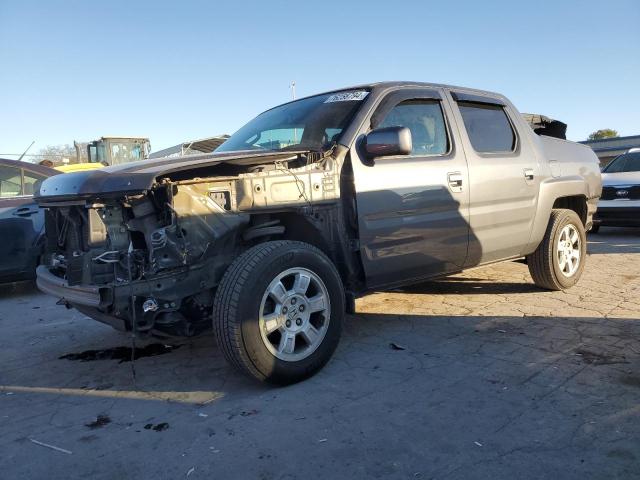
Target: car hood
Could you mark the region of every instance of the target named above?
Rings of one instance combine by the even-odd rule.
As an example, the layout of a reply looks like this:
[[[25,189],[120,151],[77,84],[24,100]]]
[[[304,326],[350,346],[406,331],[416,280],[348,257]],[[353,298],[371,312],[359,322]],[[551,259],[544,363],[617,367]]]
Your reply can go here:
[[[640,185],[640,172],[621,172],[617,173],[602,173],[602,180],[603,186],[630,185]]]
[[[151,188],[157,178],[176,172],[216,165],[220,163],[231,163],[248,165],[257,164],[294,157],[306,151],[272,152],[241,151],[195,155],[158,159],[150,159],[93,170],[68,173],[52,177],[44,181],[34,196],[39,203],[45,203],[49,201],[69,199],[80,197],[110,197],[143,191]]]

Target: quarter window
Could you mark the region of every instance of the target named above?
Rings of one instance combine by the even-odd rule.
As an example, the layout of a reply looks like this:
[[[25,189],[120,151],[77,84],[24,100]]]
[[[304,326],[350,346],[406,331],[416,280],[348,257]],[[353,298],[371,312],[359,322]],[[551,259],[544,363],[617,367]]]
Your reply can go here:
[[[430,100],[409,100],[400,103],[390,110],[384,119],[378,126],[380,128],[397,126],[410,128],[412,136],[412,155],[442,155],[448,151],[448,142],[445,124],[441,108],[438,101]]]
[[[497,153],[512,152],[515,147],[515,134],[504,110],[501,106],[495,105],[466,102],[459,102],[458,104],[464,123],[467,132],[473,148],[478,152],[483,153]]]

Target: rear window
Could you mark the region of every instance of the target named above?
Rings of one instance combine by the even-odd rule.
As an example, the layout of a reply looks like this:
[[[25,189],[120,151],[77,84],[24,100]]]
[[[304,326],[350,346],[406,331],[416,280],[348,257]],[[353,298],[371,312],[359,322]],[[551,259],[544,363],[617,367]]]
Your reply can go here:
[[[484,153],[499,153],[512,152],[515,147],[515,135],[505,111],[501,106],[466,102],[459,102],[458,104],[464,123],[467,132],[473,147],[477,152]]]

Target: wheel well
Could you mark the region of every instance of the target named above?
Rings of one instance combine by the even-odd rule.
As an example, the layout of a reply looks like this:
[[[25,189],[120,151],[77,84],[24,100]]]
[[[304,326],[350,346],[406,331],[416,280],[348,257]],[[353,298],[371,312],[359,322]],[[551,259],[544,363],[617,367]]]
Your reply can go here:
[[[327,243],[320,229],[315,226],[304,216],[293,213],[276,213],[261,217],[256,216],[252,223],[255,225],[265,224],[274,225],[277,230],[278,227],[282,230],[278,232],[270,232],[265,230],[264,235],[256,236],[252,243],[260,243],[271,240],[279,239],[300,241],[314,246],[334,260],[331,249]]]
[[[332,250],[327,243],[323,234],[319,229],[308,221],[304,216],[293,214],[284,214],[279,217],[282,223],[285,227],[285,231],[282,237],[283,239],[299,241],[313,245],[322,251],[330,258],[335,261]]]
[[[587,217],[587,204],[586,197],[580,195],[571,196],[563,197],[556,199],[553,205],[552,209],[566,209],[573,210],[578,216],[586,227]]]
[[[278,239],[299,241],[310,244],[323,252],[335,265],[346,287],[351,291],[359,291],[363,289],[364,275],[357,258],[351,249],[346,238],[346,234],[340,230],[340,221],[335,218],[339,211],[326,210],[305,215],[289,212],[272,213],[252,219],[252,228],[261,229],[259,225],[278,225],[273,227],[282,229],[276,233],[271,234],[271,229],[264,228],[260,235],[253,235],[250,244],[255,244]]]

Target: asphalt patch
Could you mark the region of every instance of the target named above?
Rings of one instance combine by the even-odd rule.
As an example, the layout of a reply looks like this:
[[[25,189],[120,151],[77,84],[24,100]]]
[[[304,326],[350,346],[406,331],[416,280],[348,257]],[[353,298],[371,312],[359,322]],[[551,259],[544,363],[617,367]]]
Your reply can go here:
[[[74,360],[84,362],[100,360],[119,360],[119,363],[128,362],[132,360],[132,347],[121,346],[102,350],[89,350],[78,353],[71,353],[60,356],[59,359]],[[145,357],[157,356],[169,353],[181,347],[178,345],[151,344],[143,347],[136,347],[133,357],[134,360]]]

